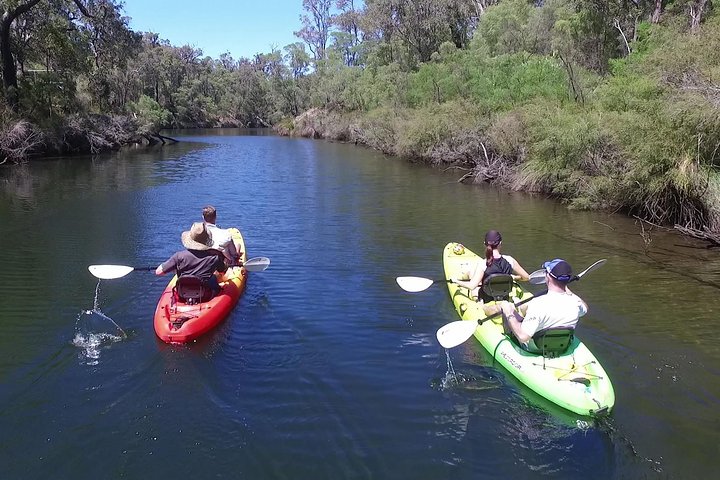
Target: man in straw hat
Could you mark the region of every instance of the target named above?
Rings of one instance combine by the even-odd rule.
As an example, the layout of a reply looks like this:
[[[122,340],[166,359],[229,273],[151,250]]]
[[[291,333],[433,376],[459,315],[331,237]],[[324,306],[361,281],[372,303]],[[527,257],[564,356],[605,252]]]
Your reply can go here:
[[[176,252],[166,261],[159,265],[155,271],[156,275],[163,275],[172,271],[179,277],[186,275],[193,275],[199,277],[207,288],[211,290],[214,296],[220,291],[220,287],[214,274],[216,271],[223,272],[227,270],[222,254],[216,250],[212,249],[212,240],[203,222],[197,222],[192,225],[189,231],[184,231],[181,236],[181,241],[186,250]]]

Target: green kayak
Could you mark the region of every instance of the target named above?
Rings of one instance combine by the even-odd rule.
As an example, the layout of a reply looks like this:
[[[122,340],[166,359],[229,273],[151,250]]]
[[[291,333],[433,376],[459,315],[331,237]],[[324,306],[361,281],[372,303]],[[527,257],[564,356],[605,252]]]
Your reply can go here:
[[[469,296],[469,291],[449,281],[448,288],[456,310],[464,321],[478,323],[473,335],[498,363],[525,385],[543,397],[564,408],[579,415],[597,416],[609,413],[614,406],[615,396],[611,381],[600,363],[588,348],[574,334],[565,351],[554,356],[530,353],[522,349],[514,339],[504,333],[501,316],[482,321],[486,317],[481,304]],[[443,262],[446,279],[459,277],[462,271],[474,266],[481,258],[459,243],[449,243],[443,251]],[[532,294],[516,286],[510,297],[516,303],[532,298]]]

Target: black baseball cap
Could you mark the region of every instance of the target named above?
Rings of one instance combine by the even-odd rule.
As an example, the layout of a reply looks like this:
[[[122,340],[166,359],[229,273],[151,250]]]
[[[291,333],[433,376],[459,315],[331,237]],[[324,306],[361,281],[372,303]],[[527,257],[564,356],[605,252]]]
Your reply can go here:
[[[495,230],[491,230],[486,233],[485,238],[485,244],[488,245],[498,245],[502,240],[502,238],[501,233]]]

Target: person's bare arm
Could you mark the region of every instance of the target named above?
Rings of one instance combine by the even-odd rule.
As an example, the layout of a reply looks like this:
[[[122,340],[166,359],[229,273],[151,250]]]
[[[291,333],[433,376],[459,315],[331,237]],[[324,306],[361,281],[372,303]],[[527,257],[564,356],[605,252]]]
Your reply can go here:
[[[517,281],[528,281],[529,279],[529,275],[527,271],[521,266],[517,260],[515,260],[515,264],[513,268],[513,271],[515,275],[513,275],[513,279]]]
[[[472,290],[478,287],[482,279],[485,268],[481,268],[481,264],[477,264],[471,279],[466,281],[455,278],[452,279],[453,283],[455,283],[460,286]]]
[[[507,320],[508,325],[519,342],[524,344],[529,342],[531,338],[522,330],[521,325],[523,318],[512,303],[508,302],[503,302],[502,307],[503,313]]]

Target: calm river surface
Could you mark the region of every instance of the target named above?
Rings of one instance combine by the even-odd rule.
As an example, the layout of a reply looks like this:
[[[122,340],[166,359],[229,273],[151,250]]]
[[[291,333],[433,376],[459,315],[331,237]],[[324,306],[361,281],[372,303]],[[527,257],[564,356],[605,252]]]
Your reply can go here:
[[[93,158],[60,159],[0,170],[0,327],[0,462],[3,479],[205,478],[290,479],[376,479],[581,478],[585,479],[700,478],[716,475],[720,454],[720,255],[690,240],[648,225],[650,243],[643,242],[641,225],[629,217],[569,211],[561,204],[527,195],[456,183],[463,172],[439,172],[350,145],[279,137],[256,131],[187,131],[179,144]],[[442,277],[441,252],[447,241],[459,241],[479,251],[486,229],[502,230],[505,250],[532,272],[546,259],[563,256],[579,271],[602,257],[609,261],[573,287],[591,305],[577,332],[612,377],[617,397],[615,410],[606,421],[594,422],[559,411],[498,370],[474,338],[449,352],[449,357],[435,339],[436,329],[457,318],[443,284],[412,295],[395,284],[396,275]],[[208,203],[218,207],[218,224],[242,229],[250,256],[268,256],[273,261],[268,271],[252,274],[237,308],[218,329],[191,346],[168,346],[156,339],[152,324],[153,309],[168,279],[139,271],[99,285],[86,268],[91,264],[156,265],[181,247],[180,237]]]

